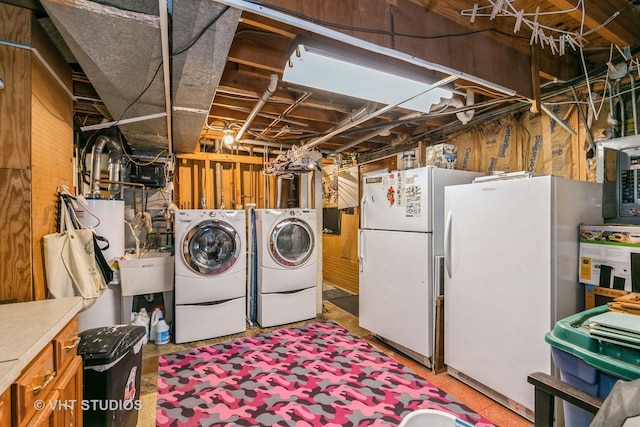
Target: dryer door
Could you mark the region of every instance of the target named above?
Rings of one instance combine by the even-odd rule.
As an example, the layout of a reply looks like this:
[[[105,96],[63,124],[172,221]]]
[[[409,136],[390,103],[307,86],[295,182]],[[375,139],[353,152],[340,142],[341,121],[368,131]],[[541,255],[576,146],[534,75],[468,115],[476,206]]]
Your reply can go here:
[[[313,231],[309,224],[297,218],[288,218],[276,224],[270,235],[269,247],[271,255],[276,262],[282,266],[287,267],[296,267],[305,263],[313,253],[314,245],[315,244]]]
[[[201,274],[210,275],[215,275],[220,274],[230,269],[237,261],[242,250],[241,245],[240,236],[232,226],[224,221],[216,220],[206,220],[193,227],[186,235],[182,247],[184,259],[186,263],[192,270]]]

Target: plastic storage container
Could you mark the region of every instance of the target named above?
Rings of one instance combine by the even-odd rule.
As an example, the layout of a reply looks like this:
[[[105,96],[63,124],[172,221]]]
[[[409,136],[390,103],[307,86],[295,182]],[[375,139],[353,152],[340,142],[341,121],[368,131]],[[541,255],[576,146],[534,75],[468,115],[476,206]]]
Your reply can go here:
[[[146,331],[144,327],[131,325],[119,325],[109,327],[93,328],[79,334],[81,339],[77,352],[83,357],[83,424],[87,426],[133,427],[137,425],[138,413],[141,408],[140,395],[141,380],[142,346]]]
[[[589,393],[604,399],[608,395],[617,380],[632,380],[640,378],[640,350],[601,341],[589,335],[587,326],[589,318],[608,311],[608,306],[604,305],[570,316],[557,322],[553,330],[547,333],[545,337],[546,342],[550,344],[553,359],[560,372],[561,380]],[[589,426],[594,416],[588,412],[564,402],[565,425],[574,427]]]

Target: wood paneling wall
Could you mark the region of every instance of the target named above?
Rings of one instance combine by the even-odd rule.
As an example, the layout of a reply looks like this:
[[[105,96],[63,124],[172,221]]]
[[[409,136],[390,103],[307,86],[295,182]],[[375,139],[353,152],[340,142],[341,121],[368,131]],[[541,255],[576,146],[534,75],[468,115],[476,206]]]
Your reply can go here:
[[[0,3],[0,39],[26,46],[25,48],[0,44],[0,76],[4,79],[5,87],[0,93],[0,199],[0,232],[3,237],[0,241],[0,301],[26,301],[46,298],[46,287],[42,251],[42,236],[55,231],[56,186],[63,184],[71,184],[73,175],[72,159],[73,148],[72,101],[28,46],[37,49],[62,81],[71,89],[71,72],[42,31],[29,10]]]
[[[30,260],[31,254],[29,217],[31,212],[29,192],[31,187],[29,136],[30,118],[29,110],[30,98],[30,83],[28,78],[31,58],[29,51],[5,45],[0,45],[0,76],[5,80],[5,87],[0,93],[0,172],[0,232],[3,237],[0,241],[0,301],[26,301],[32,297]],[[0,4],[0,38],[27,44],[28,38],[24,28],[29,29],[30,19],[29,13],[24,9]]]
[[[73,142],[73,102],[71,97],[47,70],[42,62],[33,58],[31,72],[31,160],[32,182],[31,194],[32,206],[32,277],[35,300],[45,299],[47,295],[44,265],[43,242],[42,237],[56,230],[57,187],[65,185],[72,190],[74,149]],[[70,91],[72,83],[71,71],[60,55],[55,55],[55,48],[37,22],[32,21],[32,44],[67,86]]]
[[[337,235],[331,234],[323,234],[322,272],[324,280],[351,292],[357,294],[359,289],[358,234],[359,222],[360,216],[359,209],[355,208],[353,215],[341,211],[341,234]]]

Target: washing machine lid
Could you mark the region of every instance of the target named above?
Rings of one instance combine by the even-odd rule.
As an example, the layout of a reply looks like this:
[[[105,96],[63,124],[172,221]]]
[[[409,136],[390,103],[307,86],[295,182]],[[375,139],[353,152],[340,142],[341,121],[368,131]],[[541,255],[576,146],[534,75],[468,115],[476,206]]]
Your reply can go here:
[[[310,225],[306,222],[297,218],[287,218],[277,223],[271,231],[269,244],[270,254],[277,263],[285,267],[294,267],[299,266],[305,263],[313,253],[314,245],[314,234]]]
[[[233,267],[239,258],[242,248],[240,237],[238,233],[233,226],[223,221],[215,219],[202,221],[188,231],[184,238],[182,247],[183,253],[183,257],[186,263],[192,270],[201,274],[210,275],[215,275],[223,273]]]

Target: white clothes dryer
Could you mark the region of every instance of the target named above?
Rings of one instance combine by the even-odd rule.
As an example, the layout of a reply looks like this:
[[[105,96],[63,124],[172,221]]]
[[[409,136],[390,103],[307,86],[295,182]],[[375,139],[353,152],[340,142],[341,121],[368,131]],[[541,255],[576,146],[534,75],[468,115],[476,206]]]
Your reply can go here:
[[[317,223],[315,210],[299,209],[274,210],[270,209],[256,209],[257,237],[259,246],[258,257],[259,268],[258,283],[258,290],[263,293],[280,292],[302,289],[315,285],[317,278],[317,266],[316,233]]]
[[[245,210],[175,210],[175,342],[180,343],[212,338],[246,331],[246,253],[247,243]]]
[[[316,211],[309,209],[256,209],[256,229],[258,246],[257,297],[257,320],[260,325],[265,327],[308,319],[316,316],[316,290],[318,259],[316,244],[317,240],[317,226]]]

